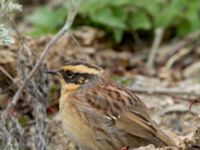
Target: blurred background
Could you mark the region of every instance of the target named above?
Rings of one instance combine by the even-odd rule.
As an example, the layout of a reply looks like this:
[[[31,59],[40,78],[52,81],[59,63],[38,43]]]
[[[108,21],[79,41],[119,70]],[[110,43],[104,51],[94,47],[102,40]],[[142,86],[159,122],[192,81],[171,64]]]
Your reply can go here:
[[[74,150],[74,145],[64,136],[58,113],[58,102],[60,86],[57,80],[47,76],[44,72],[48,68],[56,68],[63,64],[67,59],[83,59],[99,65],[105,69],[108,77],[113,80],[129,88],[141,98],[147,106],[150,112],[152,119],[156,121],[160,126],[164,130],[182,147],[193,144],[200,145],[200,122],[200,38],[200,0],[117,0],[113,1],[109,0],[82,0],[80,6],[76,8],[79,0],[72,0],[75,6],[69,5],[68,0],[1,0],[0,5],[0,112],[1,116],[0,123],[0,149],[10,150],[13,149],[33,150],[37,149],[44,150],[48,149],[53,150]],[[27,85],[20,99],[11,108],[7,109],[13,97],[26,78],[40,56],[45,46],[56,33],[62,28],[73,9],[77,9],[77,13],[70,31],[55,44],[46,56],[46,58],[36,73],[36,74]],[[157,149],[151,145],[145,149]]]

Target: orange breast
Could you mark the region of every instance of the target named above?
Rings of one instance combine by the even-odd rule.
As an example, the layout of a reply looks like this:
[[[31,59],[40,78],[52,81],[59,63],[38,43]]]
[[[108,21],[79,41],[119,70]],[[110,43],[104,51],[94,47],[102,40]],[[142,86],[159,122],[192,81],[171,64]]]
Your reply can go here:
[[[91,129],[86,122],[85,118],[81,114],[77,112],[77,109],[73,104],[74,99],[69,96],[71,95],[67,93],[67,94],[61,96],[59,101],[60,113],[63,124],[63,127],[66,133],[67,137],[81,147],[85,147],[85,149],[90,149],[89,146],[89,145],[93,145],[95,143],[94,139],[94,132],[92,131],[92,127]]]

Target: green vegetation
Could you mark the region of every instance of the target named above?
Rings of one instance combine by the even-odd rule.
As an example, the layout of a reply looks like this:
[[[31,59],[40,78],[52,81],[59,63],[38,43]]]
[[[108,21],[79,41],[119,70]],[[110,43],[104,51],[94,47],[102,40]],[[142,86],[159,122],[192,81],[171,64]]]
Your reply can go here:
[[[33,27],[32,28],[31,35],[36,36],[42,35],[48,33],[55,33],[61,28],[64,23],[67,16],[67,7],[61,7],[58,9],[54,10],[46,6],[42,6],[42,7],[37,8],[35,12],[30,16],[28,17],[28,21],[32,23]]]
[[[112,74],[111,79],[116,82],[125,86],[128,86],[133,84],[135,80],[135,78],[133,77],[124,77],[122,78],[121,76],[117,75],[113,75]]]
[[[1,25],[0,23],[0,45],[9,45],[14,43],[14,40],[13,39],[9,34],[7,30],[2,23]]]
[[[188,33],[196,30],[200,28],[200,1],[198,0],[133,0],[117,0],[113,1],[109,0],[86,0],[83,1],[79,10],[78,16],[74,23],[75,26],[80,25],[92,25],[104,29],[108,34],[112,34],[116,42],[120,42],[125,31],[132,33],[139,30],[153,31],[155,28],[160,27],[166,29],[173,28],[175,31],[175,35],[182,36]],[[44,6],[39,8],[29,17],[29,21],[33,24],[33,30],[32,34],[36,36],[46,33],[53,33],[57,31],[64,23],[65,19],[67,15],[67,7],[63,6],[56,9],[51,9]]]
[[[5,24],[8,20],[12,20],[11,19],[17,11],[21,11],[22,10],[22,6],[18,4],[11,1],[5,0],[1,0],[0,3],[0,23],[1,21],[0,26],[0,45],[9,45],[14,43],[14,40],[13,39],[9,34],[7,30],[7,26]]]

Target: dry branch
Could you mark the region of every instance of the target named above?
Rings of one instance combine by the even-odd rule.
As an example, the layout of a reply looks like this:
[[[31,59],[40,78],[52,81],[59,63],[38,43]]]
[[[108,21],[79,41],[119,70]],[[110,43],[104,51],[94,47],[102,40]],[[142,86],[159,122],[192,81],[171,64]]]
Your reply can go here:
[[[154,88],[146,87],[133,86],[129,88],[133,92],[147,94],[154,95],[152,94],[157,95],[163,95],[176,96],[184,98],[200,98],[200,93],[199,93],[192,91],[184,91],[183,89],[173,88],[164,88],[158,87]]]

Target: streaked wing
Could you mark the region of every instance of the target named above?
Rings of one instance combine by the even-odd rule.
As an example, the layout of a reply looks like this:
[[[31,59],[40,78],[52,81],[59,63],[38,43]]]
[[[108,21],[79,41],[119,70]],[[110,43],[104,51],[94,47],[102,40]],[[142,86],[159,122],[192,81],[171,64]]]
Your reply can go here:
[[[104,114],[109,116],[112,117],[117,117],[117,118],[122,115],[124,115],[128,112],[135,114],[141,118],[141,120],[147,121],[151,120],[148,114],[146,106],[144,104],[137,96],[127,89],[123,87],[111,82],[110,84],[103,84],[98,87],[95,88],[97,89],[91,89],[91,90],[87,92],[85,97],[88,102],[95,108],[101,111],[103,111]]]
[[[114,83],[110,84],[104,84],[97,86],[99,87],[94,88],[87,92],[85,96],[85,100],[87,100],[88,104],[93,106],[91,107],[97,109],[93,111],[90,112],[99,112],[96,114],[102,114],[102,117],[107,118],[109,127],[111,126],[117,130],[119,130],[128,135],[130,140],[131,140],[131,136],[135,138],[136,137],[143,140],[144,144],[146,141],[146,144],[153,143],[158,146],[167,145],[173,145],[173,143],[158,127],[150,118],[147,112],[147,108],[146,107],[140,99],[134,94],[127,89],[118,85]],[[97,122],[98,124],[98,120],[96,120]],[[89,115],[92,116],[92,114]]]

